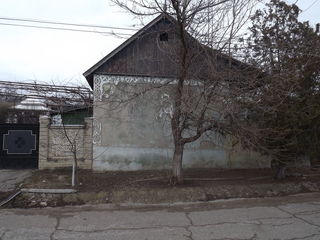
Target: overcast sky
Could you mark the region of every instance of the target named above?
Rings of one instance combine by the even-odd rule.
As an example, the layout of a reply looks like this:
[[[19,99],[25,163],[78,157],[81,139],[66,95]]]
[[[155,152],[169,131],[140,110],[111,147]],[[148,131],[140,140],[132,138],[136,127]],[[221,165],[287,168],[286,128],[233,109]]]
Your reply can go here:
[[[85,79],[81,74],[106,55],[126,39],[115,36],[110,32],[130,34],[134,31],[112,29],[84,28],[87,30],[104,32],[106,33],[90,33],[20,27],[1,25],[2,24],[9,24],[40,25],[35,23],[11,21],[0,19],[0,81],[23,81],[54,82],[57,84],[85,84]],[[109,0],[0,0],[0,18],[37,19],[58,22],[63,22],[116,27],[129,28],[136,27],[132,24],[139,23],[131,16],[123,12],[123,10],[111,5]],[[303,11],[301,15],[301,20],[308,20],[313,24],[320,22],[320,0],[298,0],[297,4]],[[50,25],[51,27],[66,28],[66,26],[58,25]],[[294,0],[290,0],[289,3],[297,2]],[[120,35],[123,37],[128,37],[128,35]],[[75,28],[73,25],[67,28]]]

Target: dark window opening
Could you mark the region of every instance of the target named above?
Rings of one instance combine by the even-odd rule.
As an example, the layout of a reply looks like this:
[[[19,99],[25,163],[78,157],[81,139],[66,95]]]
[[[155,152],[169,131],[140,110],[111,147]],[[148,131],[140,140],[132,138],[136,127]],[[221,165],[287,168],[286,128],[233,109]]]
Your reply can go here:
[[[162,33],[161,33],[159,37],[160,41],[168,41],[168,33],[166,32]]]

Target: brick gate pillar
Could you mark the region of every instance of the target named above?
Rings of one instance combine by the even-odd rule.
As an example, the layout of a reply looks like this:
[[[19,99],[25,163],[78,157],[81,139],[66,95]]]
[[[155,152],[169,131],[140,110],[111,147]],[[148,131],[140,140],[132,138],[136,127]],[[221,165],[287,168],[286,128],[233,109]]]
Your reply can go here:
[[[38,163],[39,169],[44,169],[47,162],[49,151],[49,133],[50,117],[46,116],[40,116],[39,120],[40,124],[39,133],[39,165]]]
[[[93,137],[92,139],[93,131],[93,118],[91,117],[89,117],[84,119],[85,123],[84,136],[84,156],[85,160],[88,164],[88,168],[91,169],[92,169],[93,153]]]

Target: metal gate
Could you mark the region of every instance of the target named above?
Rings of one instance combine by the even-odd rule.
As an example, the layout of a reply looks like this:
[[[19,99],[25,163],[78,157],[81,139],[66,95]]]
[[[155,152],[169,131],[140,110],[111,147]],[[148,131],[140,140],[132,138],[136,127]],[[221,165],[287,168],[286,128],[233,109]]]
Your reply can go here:
[[[0,168],[13,168],[17,169],[24,168],[37,168],[38,166],[39,135],[39,124],[0,124]]]

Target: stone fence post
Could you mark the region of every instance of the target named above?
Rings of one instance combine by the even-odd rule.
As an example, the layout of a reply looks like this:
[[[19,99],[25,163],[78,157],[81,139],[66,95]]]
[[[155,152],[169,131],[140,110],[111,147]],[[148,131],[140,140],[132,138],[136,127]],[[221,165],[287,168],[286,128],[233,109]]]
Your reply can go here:
[[[92,168],[93,156],[93,117],[88,117],[84,119],[85,124],[84,133],[84,157],[88,163],[89,161],[90,163],[90,168]]]
[[[40,121],[39,138],[39,161],[38,168],[41,169],[45,168],[49,152],[49,131],[50,117],[46,116],[40,116],[39,123]]]

